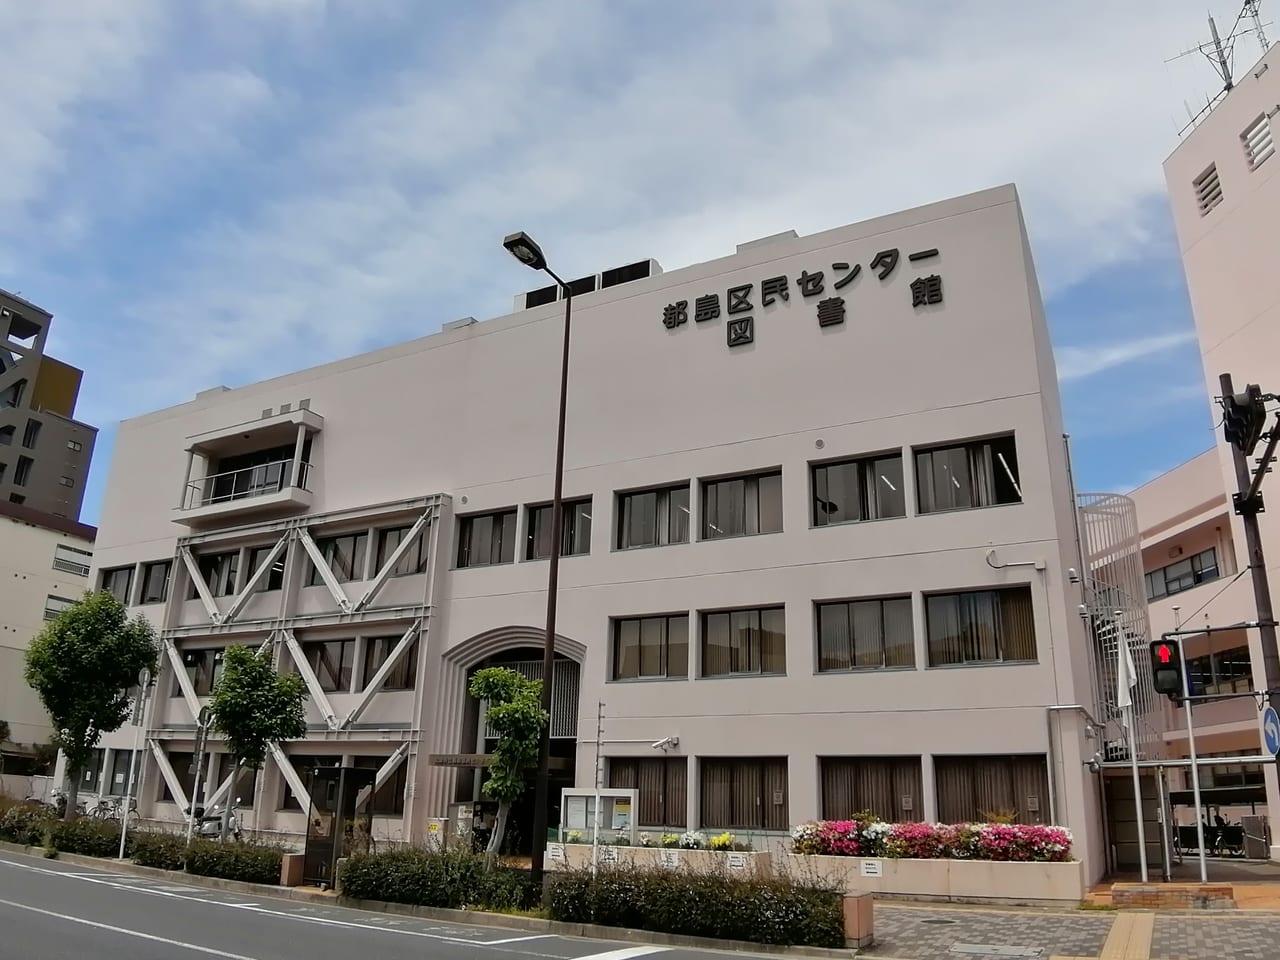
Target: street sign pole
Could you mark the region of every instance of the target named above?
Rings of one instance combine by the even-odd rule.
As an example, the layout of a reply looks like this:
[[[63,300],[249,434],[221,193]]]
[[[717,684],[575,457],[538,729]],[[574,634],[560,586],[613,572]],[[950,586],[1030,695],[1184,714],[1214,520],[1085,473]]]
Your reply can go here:
[[[150,687],[151,677],[149,669],[143,668],[138,676],[139,693],[135,699],[132,720],[135,727],[134,743],[130,758],[123,808],[121,812],[121,826],[118,859],[124,859],[126,851],[126,843],[130,809],[133,798],[133,789],[136,766],[140,748],[140,738]]]
[[[191,771],[194,776],[191,795],[189,801],[186,840],[189,845],[191,840],[196,816],[195,812],[201,784],[201,775],[204,765],[208,729],[211,718],[208,706],[201,709],[197,722],[196,736],[191,767]]]

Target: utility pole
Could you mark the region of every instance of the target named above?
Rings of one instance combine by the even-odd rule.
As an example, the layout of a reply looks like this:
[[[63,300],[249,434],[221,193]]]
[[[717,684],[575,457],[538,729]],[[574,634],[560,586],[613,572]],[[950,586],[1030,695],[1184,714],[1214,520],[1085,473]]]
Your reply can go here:
[[[1238,491],[1233,498],[1235,512],[1240,515],[1244,531],[1246,552],[1249,563],[1256,605],[1263,659],[1265,681],[1270,705],[1280,712],[1280,652],[1277,648],[1277,636],[1268,577],[1258,519],[1263,507],[1259,484],[1268,469],[1280,436],[1280,424],[1273,426],[1266,450],[1260,461],[1256,478],[1252,475],[1247,454],[1238,444],[1230,443]],[[1231,374],[1221,374],[1220,387],[1225,404],[1235,396]],[[1280,757],[1277,762],[1280,771]]]

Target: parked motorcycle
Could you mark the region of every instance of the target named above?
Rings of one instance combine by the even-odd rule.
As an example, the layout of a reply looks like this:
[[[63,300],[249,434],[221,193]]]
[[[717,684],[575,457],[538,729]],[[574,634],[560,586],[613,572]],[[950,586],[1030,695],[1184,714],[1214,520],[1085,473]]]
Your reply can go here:
[[[222,835],[222,826],[224,810],[222,804],[216,804],[206,810],[204,807],[195,807],[196,822],[194,832],[197,837],[208,839],[220,839]],[[240,797],[236,799],[227,816],[228,820],[227,837],[239,842],[242,838],[242,832],[236,812],[236,808],[240,805]]]

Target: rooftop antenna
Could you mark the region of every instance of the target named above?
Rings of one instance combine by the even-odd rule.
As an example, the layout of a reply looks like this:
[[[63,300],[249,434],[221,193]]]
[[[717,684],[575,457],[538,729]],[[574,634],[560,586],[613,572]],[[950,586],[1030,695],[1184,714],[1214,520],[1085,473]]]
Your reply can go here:
[[[1267,52],[1270,45],[1265,32],[1261,14],[1261,6],[1262,0],[1246,0],[1241,17],[1247,16],[1251,19],[1255,36],[1263,52]]]
[[[1222,82],[1222,89],[1194,116],[1181,133],[1194,126],[1200,118],[1212,110],[1216,103],[1234,87],[1232,66],[1235,40],[1242,33],[1241,24],[1246,16],[1253,18],[1255,34],[1266,48],[1260,13],[1261,0],[1246,0],[1231,29],[1224,38],[1220,35],[1215,21],[1212,15],[1207,16],[1211,40],[1190,48],[1169,59],[1166,63],[1197,53],[1201,54],[1207,59]]]

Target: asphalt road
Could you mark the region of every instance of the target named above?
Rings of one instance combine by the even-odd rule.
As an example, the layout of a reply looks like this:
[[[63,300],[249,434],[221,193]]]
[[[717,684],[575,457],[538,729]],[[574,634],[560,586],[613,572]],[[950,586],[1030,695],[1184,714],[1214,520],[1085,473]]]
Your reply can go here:
[[[6,853],[0,855],[0,960],[201,960],[212,957],[227,960],[429,960],[511,960],[517,956],[551,960],[622,960],[651,956],[658,960],[723,960],[726,954],[623,944],[397,917],[345,908],[230,893]]]

